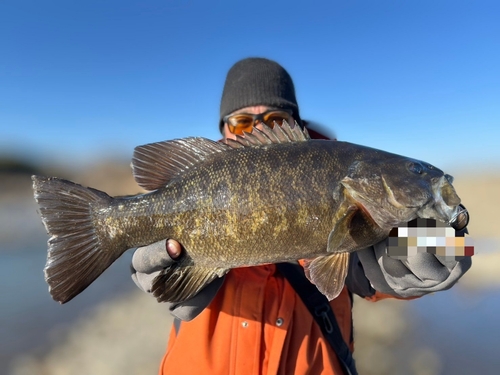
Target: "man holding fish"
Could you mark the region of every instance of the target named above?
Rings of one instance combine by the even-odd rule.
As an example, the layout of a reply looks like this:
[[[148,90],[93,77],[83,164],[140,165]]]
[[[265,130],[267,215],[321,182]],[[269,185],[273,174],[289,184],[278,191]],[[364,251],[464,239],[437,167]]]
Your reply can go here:
[[[335,229],[323,240],[330,253],[342,248],[347,251],[316,258],[284,266],[272,263],[248,267],[236,267],[211,277],[208,285],[193,291],[186,301],[185,295],[173,298],[163,289],[166,282],[182,282],[181,277],[161,279],[165,269],[169,269],[190,250],[187,243],[179,244],[180,238],[167,239],[137,249],[132,260],[133,279],[140,288],[161,300],[178,301],[171,304],[170,309],[176,319],[170,335],[168,347],[160,368],[162,374],[356,374],[351,354],[353,350],[352,317],[352,292],[372,301],[388,298],[410,299],[452,287],[471,266],[471,257],[448,259],[424,252],[404,259],[393,259],[387,255],[385,239],[374,246],[360,247],[364,238],[380,238],[376,229],[351,230],[358,223],[382,223],[369,208],[369,203],[357,204],[363,197],[355,177],[366,171],[358,159],[349,170],[349,178],[343,180],[344,187],[335,194],[349,202],[340,206],[334,219]],[[255,143],[247,147],[266,147],[260,143],[281,135],[274,127],[283,127],[287,132],[295,121],[301,130],[306,122],[301,120],[292,80],[286,70],[274,61],[260,58],[248,58],[238,62],[229,70],[223,92],[220,111],[220,128],[224,141],[236,148],[245,148],[246,142]],[[439,171],[433,181],[438,179],[443,213],[449,205],[455,207],[453,219],[446,213],[449,224],[460,231],[467,225],[456,223],[467,213],[458,208],[459,200],[451,186],[451,177]],[[311,285],[310,280],[331,300],[325,309],[333,311],[333,317],[322,311],[315,317],[300,285]],[[269,227],[270,213],[259,211],[260,218],[253,217],[258,213],[249,213],[248,231]],[[390,188],[392,181],[378,178],[387,199],[401,210],[403,198]],[[406,164],[406,172],[416,174],[435,173],[436,167],[413,161]],[[256,193],[274,186],[250,179],[245,182],[253,186]],[[333,279],[323,280],[319,270],[335,269]],[[314,215],[308,214],[307,223],[320,231]],[[311,139],[326,139],[319,133],[309,128]],[[295,225],[289,222],[272,222],[273,230],[279,230],[280,225]],[[255,128],[261,131],[256,133],[260,140],[247,135]],[[141,166],[137,162],[133,173],[140,176]],[[137,159],[151,151],[139,149]],[[294,186],[283,186],[281,190],[292,190]],[[298,271],[287,271],[286,267],[295,267]],[[321,326],[321,317],[329,324]],[[306,215],[305,211],[299,211],[297,215]],[[311,184],[316,176],[311,173]]]

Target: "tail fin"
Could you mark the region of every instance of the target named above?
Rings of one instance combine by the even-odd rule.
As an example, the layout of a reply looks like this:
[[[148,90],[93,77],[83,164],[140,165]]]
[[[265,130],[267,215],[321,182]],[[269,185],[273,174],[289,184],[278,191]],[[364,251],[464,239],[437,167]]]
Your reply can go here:
[[[49,285],[49,291],[53,299],[61,303],[67,302],[83,291],[122,254],[111,251],[102,251],[101,242],[92,221],[92,214],[96,207],[108,207],[112,198],[103,192],[82,186],[63,179],[32,176],[35,201],[39,204],[39,213],[49,236],[47,262],[44,271],[46,281]]]

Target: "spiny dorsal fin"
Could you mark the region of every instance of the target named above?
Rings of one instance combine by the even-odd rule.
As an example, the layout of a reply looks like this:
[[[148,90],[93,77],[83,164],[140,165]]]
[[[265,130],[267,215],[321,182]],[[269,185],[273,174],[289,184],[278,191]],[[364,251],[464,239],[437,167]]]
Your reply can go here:
[[[288,143],[308,141],[310,138],[306,128],[301,128],[296,121],[292,128],[285,120],[281,126],[276,125],[272,128],[263,123],[262,130],[254,127],[251,133],[245,133],[241,136],[236,134],[236,139],[226,139],[224,142],[229,146],[233,148],[252,147],[256,147],[269,144],[284,143]]]
[[[228,146],[222,143],[213,141],[202,137],[188,137],[188,138],[159,142],[136,147],[134,151],[132,162],[133,174],[136,181],[141,187],[147,190],[155,190],[164,186],[173,178],[183,173],[193,166],[207,159],[210,155],[228,150]]]

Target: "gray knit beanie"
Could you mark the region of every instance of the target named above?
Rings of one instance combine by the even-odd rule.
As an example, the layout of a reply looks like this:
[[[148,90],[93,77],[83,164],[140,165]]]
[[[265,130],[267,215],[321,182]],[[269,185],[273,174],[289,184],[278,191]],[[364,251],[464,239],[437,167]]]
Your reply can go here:
[[[294,119],[301,124],[294,86],[292,79],[286,70],[276,62],[263,58],[247,58],[236,62],[228,72],[225,83],[222,96],[220,110],[220,127],[221,133],[223,128],[223,118],[227,115],[239,109],[250,106],[265,105],[279,108],[292,110]]]

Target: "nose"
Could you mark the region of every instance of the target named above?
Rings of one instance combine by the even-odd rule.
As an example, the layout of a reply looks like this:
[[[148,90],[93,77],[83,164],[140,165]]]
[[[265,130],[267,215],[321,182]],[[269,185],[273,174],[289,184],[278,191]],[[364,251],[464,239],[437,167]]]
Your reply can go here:
[[[451,227],[453,227],[456,231],[460,231],[467,227],[467,226],[469,222],[469,214],[467,210],[464,205],[460,204],[457,208],[457,212],[456,213],[450,221],[449,223]]]

